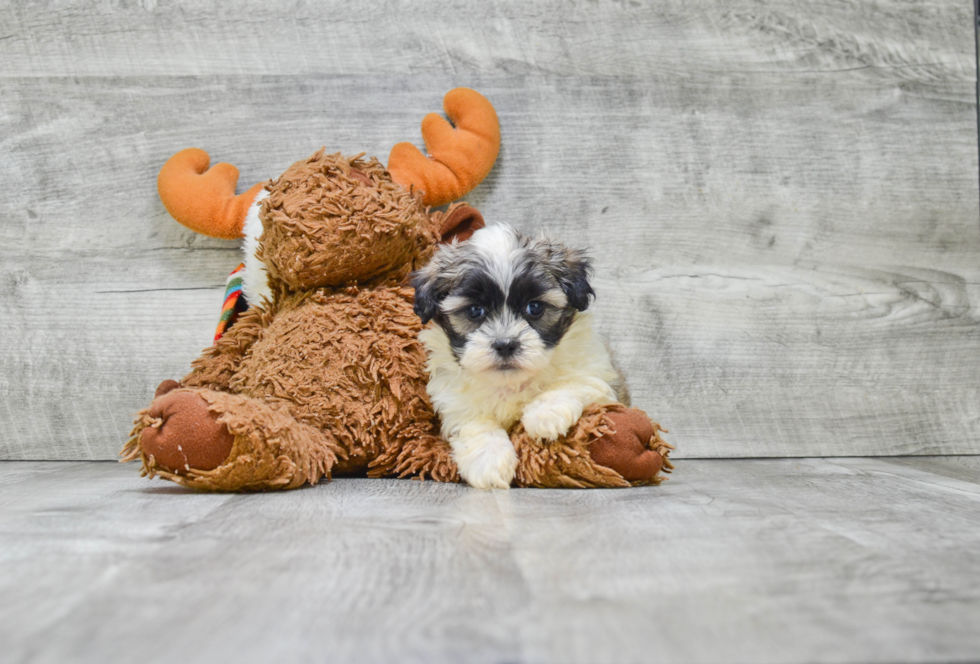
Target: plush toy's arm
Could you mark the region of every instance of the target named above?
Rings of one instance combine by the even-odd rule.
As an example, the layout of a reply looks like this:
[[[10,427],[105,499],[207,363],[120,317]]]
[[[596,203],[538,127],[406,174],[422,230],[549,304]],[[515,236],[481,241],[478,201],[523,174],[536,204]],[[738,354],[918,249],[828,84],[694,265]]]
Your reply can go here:
[[[242,360],[251,346],[258,338],[273,318],[273,313],[262,307],[253,306],[240,315],[235,324],[216,340],[214,345],[205,350],[200,357],[192,362],[192,371],[180,381],[181,387],[200,387],[214,390],[227,391],[231,380],[239,368]]]

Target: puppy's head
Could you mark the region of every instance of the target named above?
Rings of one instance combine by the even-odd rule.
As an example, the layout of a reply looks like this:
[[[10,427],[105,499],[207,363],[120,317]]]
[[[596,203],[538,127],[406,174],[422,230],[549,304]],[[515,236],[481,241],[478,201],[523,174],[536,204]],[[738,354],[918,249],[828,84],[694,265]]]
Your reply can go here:
[[[595,293],[589,283],[591,261],[579,252],[544,239],[533,239],[504,224],[479,229],[467,242],[443,245],[428,265],[412,275],[415,292],[415,310],[425,324],[432,319],[445,331],[456,359],[464,369],[474,372],[496,371],[511,374],[533,374],[548,365],[553,348],[559,343],[578,312],[586,309]]]

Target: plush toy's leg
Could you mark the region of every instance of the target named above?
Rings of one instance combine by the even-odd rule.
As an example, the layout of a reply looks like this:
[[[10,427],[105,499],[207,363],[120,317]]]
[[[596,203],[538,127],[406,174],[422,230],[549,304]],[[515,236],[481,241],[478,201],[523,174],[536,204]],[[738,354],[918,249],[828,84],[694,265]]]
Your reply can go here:
[[[161,385],[157,397],[148,408],[138,414],[131,437],[121,453],[124,462],[141,458],[143,475],[157,475],[189,487],[221,491],[286,489],[317,482],[323,476],[328,476],[338,456],[346,456],[341,447],[323,432],[294,419],[285,406],[242,396],[202,389],[174,389],[174,385]]]
[[[668,458],[671,447],[658,436],[662,429],[643,412],[617,404],[603,406],[590,406],[566,436],[550,443],[533,440],[519,423],[511,432],[511,438],[518,453],[519,463],[515,480],[517,486],[582,488],[589,487],[623,487],[647,484],[658,484],[664,479],[659,473],[669,472],[673,467]]]
[[[447,441],[440,436],[437,425],[429,420],[411,424],[401,431],[397,442],[371,463],[368,473],[369,477],[412,477],[424,480],[429,479],[440,482],[460,482],[457,466],[452,456],[452,451]]]

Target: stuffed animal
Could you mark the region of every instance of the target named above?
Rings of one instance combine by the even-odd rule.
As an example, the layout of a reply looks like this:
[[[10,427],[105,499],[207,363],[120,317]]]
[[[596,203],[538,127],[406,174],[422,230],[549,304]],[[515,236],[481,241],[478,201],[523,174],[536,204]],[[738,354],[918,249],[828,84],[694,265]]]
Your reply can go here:
[[[235,196],[238,170],[226,163],[210,167],[207,153],[193,148],[176,154],[162,167],[157,184],[163,204],[176,220],[200,233],[219,238],[243,238],[245,264],[240,282],[250,305],[192,365],[192,371],[181,380],[161,383],[151,404],[137,416],[133,432],[121,454],[124,461],[141,459],[143,475],[159,476],[189,487],[224,491],[290,489],[339,474],[459,481],[457,469],[426,392],[425,351],[417,337],[421,327],[406,278],[428,260],[440,241],[463,241],[485,222],[474,208],[457,202],[444,212],[428,209],[461,198],[488,174],[498,154],[500,135],[496,112],[488,101],[473,90],[458,88],[444,96],[444,110],[455,127],[433,112],[421,123],[429,158],[407,142],[394,146],[386,168],[377,160],[319,152],[290,166],[280,177]],[[515,484],[542,487],[610,487],[655,483],[671,468],[658,426],[639,410],[616,405],[589,408],[567,436],[547,445],[529,438],[518,423],[511,435],[520,460]]]

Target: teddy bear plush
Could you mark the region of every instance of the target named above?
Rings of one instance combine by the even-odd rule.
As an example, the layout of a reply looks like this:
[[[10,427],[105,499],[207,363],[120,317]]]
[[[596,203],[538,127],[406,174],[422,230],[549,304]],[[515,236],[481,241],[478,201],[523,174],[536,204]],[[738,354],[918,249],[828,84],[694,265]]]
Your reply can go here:
[[[319,152],[290,166],[280,177],[235,196],[239,171],[227,163],[211,166],[206,152],[192,148],[174,155],[161,170],[157,186],[165,207],[176,220],[196,231],[218,238],[243,238],[245,253],[243,288],[250,305],[192,365],[192,371],[179,381],[163,380],[149,406],[138,414],[132,434],[121,454],[124,461],[140,459],[144,476],[159,476],[197,489],[231,491],[294,488],[339,474],[459,481],[457,469],[426,392],[426,353],[417,336],[423,326],[413,311],[413,291],[406,281],[432,254],[440,241],[464,241],[485,223],[476,209],[456,202],[443,212],[429,209],[461,198],[490,172],[499,150],[499,123],[491,103],[473,90],[458,88],[445,95],[444,109],[453,126],[434,112],[425,118],[421,129],[430,157],[404,142],[391,151],[387,169],[376,159]],[[657,483],[671,467],[659,427],[640,410],[612,405],[589,408],[568,435],[548,444],[530,438],[519,423],[510,433],[520,460],[514,483],[522,487],[612,487]]]

